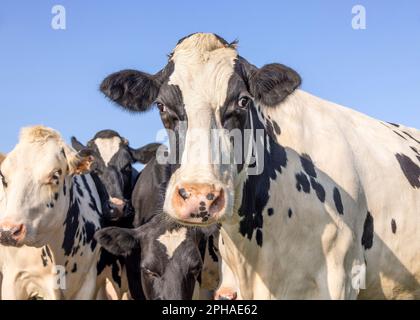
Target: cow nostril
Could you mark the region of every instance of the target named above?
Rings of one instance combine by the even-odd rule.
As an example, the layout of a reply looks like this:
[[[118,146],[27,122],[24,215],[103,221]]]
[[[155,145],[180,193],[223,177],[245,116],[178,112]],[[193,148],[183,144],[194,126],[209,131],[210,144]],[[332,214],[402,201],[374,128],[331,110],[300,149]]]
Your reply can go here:
[[[215,197],[213,193],[208,193],[206,197],[207,199],[207,200],[211,201],[214,200],[214,196]]]
[[[20,224],[20,225],[16,227],[11,230],[12,232],[12,236],[15,237],[19,237],[22,233],[24,228],[23,224]]]
[[[184,188],[180,188],[178,191],[178,193],[184,200],[188,199],[190,195],[188,193]]]
[[[17,246],[23,241],[26,235],[26,228],[24,224],[14,224],[6,222],[7,223],[4,223],[0,224],[0,242],[2,245],[6,245]]]
[[[221,189],[220,193],[213,201],[210,206],[209,211],[210,215],[213,215],[218,213],[223,209],[225,205],[225,200],[224,191],[225,190]]]

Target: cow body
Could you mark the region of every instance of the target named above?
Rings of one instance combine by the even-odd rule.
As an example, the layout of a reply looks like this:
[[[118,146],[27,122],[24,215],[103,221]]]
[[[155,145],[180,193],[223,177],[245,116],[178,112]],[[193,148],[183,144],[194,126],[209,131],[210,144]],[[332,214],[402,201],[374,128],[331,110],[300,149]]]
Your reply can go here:
[[[273,141],[284,149],[287,164],[278,170],[274,179],[270,178],[261,194],[252,187],[262,182],[263,176],[244,177],[244,184],[236,192],[242,195],[242,200],[234,211],[234,216],[223,223],[222,234],[226,248],[223,257],[239,281],[240,294],[245,299],[299,299],[406,298],[420,298],[420,250],[418,236],[420,229],[420,219],[417,209],[420,205],[419,189],[415,183],[415,173],[406,168],[401,159],[409,159],[407,163],[419,161],[416,152],[420,144],[399,128],[368,117],[356,112],[322,100],[301,91],[296,91],[278,108],[257,115],[262,123],[276,122],[281,129],[281,134],[275,134]],[[255,203],[264,200],[266,192],[271,195],[263,208],[256,210]],[[256,202],[247,200],[255,192]],[[362,273],[366,269],[366,279]]]
[[[117,72],[105,79],[101,86],[102,91],[121,106],[132,111],[146,111],[155,100],[164,126],[178,137],[170,146],[180,154],[180,166],[172,175],[166,190],[164,212],[184,225],[205,226],[222,222],[221,232],[224,243],[223,259],[230,268],[239,287],[240,296],[245,299],[344,299],[365,298],[419,298],[420,264],[420,217],[418,213],[420,202],[420,131],[382,122],[354,111],[323,100],[297,89],[302,81],[294,70],[279,64],[268,64],[259,69],[237,54],[235,45],[213,34],[197,33],[180,40],[169,58],[168,64],[158,73],[151,75],[133,70]],[[235,161],[224,162],[215,161],[214,154],[230,159]],[[230,134],[234,131],[241,134],[238,141]],[[218,140],[212,141],[214,131]]]

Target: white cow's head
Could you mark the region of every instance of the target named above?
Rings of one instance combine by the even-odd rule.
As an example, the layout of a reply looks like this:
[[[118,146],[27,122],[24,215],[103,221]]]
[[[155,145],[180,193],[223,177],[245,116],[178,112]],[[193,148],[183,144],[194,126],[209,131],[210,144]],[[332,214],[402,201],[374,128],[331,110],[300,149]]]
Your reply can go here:
[[[180,168],[173,174],[167,189],[164,210],[171,216],[187,224],[209,224],[232,214],[236,197],[235,188],[246,164],[247,154],[242,146],[248,143],[245,129],[255,130],[252,118],[257,116],[257,105],[261,108],[272,108],[277,106],[300,85],[300,77],[294,70],[279,64],[269,64],[259,69],[238,55],[235,44],[230,44],[216,35],[197,33],[180,40],[170,57],[167,66],[155,75],[133,70],[125,70],[111,75],[104,80],[100,89],[110,98],[126,109],[133,111],[145,111],[155,103],[159,109],[164,126],[175,133],[171,143],[171,152],[179,154]]]
[[[0,244],[16,246],[26,245],[37,246],[42,246],[53,236],[57,227],[63,224],[69,203],[69,188],[71,177],[76,174],[81,174],[88,170],[91,160],[89,155],[82,156],[66,145],[59,134],[54,130],[40,126],[25,128],[21,131],[20,140],[12,152],[11,151],[0,165],[0,175],[1,179],[0,194]]]

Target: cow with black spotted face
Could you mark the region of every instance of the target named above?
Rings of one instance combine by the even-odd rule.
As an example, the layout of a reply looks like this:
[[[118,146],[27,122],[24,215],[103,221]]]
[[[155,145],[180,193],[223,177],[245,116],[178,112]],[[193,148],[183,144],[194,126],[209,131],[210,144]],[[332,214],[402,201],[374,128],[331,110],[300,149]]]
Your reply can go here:
[[[94,176],[99,178],[105,189],[101,190],[107,194],[103,197],[109,198],[103,209],[105,215],[111,220],[117,220],[126,217],[132,217],[134,213],[131,203],[131,199],[132,191],[137,180],[138,172],[132,165],[137,162],[145,164],[152,158],[160,144],[153,143],[143,147],[136,149],[131,148],[127,139],[123,138],[116,132],[112,130],[102,130],[95,135],[85,146],[74,137],[72,137],[72,145],[74,149],[80,152],[87,151],[93,155],[94,159],[91,165],[91,171]]]
[[[231,269],[238,283],[241,297],[247,299],[295,298],[299,299],[390,298],[420,298],[420,280],[420,217],[417,210],[420,205],[419,131],[381,122],[354,111],[316,97],[297,89],[301,82],[300,76],[293,70],[280,64],[271,64],[258,68],[239,56],[235,46],[213,34],[198,33],[184,38],[175,47],[166,66],[154,75],[132,70],[121,71],[107,77],[100,86],[103,93],[125,109],[142,112],[157,104],[164,126],[177,137],[171,140],[171,148],[179,154],[179,167],[172,176],[167,188],[164,209],[170,216],[183,224],[202,226],[222,221],[221,233],[225,244],[223,259]],[[354,274],[366,269],[366,277],[357,282]],[[242,141],[234,139],[229,133],[236,130],[242,133]],[[213,161],[214,154],[233,161],[227,162]],[[243,149],[238,158],[236,151],[242,143]],[[357,285],[364,280],[365,290]],[[402,197],[394,195],[397,189]],[[216,143],[212,138],[215,131]]]
[[[278,104],[300,84],[300,77],[295,71],[282,65],[272,64],[259,69],[249,63],[238,55],[234,44],[230,44],[219,37],[209,34],[196,34],[181,40],[171,55],[168,65],[161,71],[153,76],[130,70],[113,74],[103,81],[101,88],[104,93],[116,102],[130,110],[141,111],[148,109],[154,101],[160,110],[164,127],[175,132],[184,140],[185,150],[178,150],[179,146],[172,145],[181,155],[181,167],[174,174],[168,186],[164,209],[172,216],[189,224],[211,224],[225,216],[232,216],[235,197],[235,182],[244,163],[236,165],[216,163],[208,149],[212,149],[216,146],[210,144],[212,131],[218,130],[221,152],[227,157],[235,152],[230,141],[229,131],[236,129],[256,129],[251,127],[251,112],[255,118],[252,96],[258,97],[271,106]],[[186,131],[182,132],[180,123],[187,123]]]

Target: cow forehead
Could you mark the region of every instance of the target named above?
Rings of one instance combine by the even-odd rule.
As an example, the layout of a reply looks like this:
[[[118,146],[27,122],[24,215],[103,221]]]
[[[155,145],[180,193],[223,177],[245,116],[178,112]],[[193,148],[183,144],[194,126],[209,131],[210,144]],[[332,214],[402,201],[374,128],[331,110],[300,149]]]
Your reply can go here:
[[[187,229],[184,227],[180,227],[182,228],[172,230],[172,231],[168,230],[162,235],[157,239],[162,245],[164,245],[168,257],[171,258],[176,250],[186,239],[187,233]]]
[[[104,162],[106,167],[107,166],[115,154],[117,154],[120,149],[121,143],[122,143],[122,139],[120,137],[116,136],[115,137],[109,138],[98,138],[94,140],[94,142],[98,149],[100,156]]]
[[[168,85],[175,85],[180,88],[186,109],[189,107],[211,107],[215,109],[225,102],[227,93],[229,81],[235,69],[235,61],[237,58],[237,53],[234,49],[222,47],[212,51],[204,51],[196,50],[186,51],[188,50],[175,51],[172,60],[174,64],[174,70],[169,79]]]
[[[46,174],[55,169],[62,169],[66,164],[64,149],[57,145],[56,141],[48,141],[42,144],[34,143],[19,143],[11,153],[7,157],[2,166],[2,171],[11,174],[17,173],[22,171],[26,172],[28,177],[30,172],[32,176],[42,178]]]

